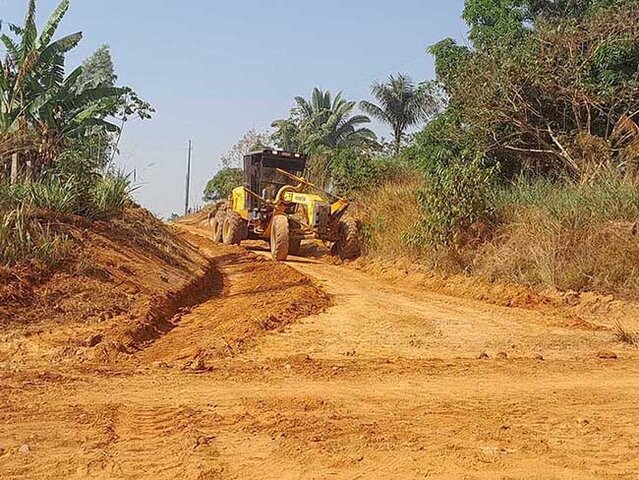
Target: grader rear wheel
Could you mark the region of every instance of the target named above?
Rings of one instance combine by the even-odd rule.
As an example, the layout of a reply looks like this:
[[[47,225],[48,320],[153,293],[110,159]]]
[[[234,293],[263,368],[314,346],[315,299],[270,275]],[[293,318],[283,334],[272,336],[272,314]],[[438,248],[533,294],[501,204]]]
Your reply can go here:
[[[212,238],[215,243],[223,243],[223,228],[226,214],[223,212],[218,212],[211,220]]]
[[[244,238],[244,234],[245,226],[244,221],[238,213],[234,212],[231,212],[226,214],[223,226],[222,236],[223,238],[223,243],[227,245],[239,245]]]
[[[289,219],[284,215],[277,215],[273,217],[271,229],[270,241],[270,245],[272,256],[275,261],[284,261],[288,258],[290,242]]]

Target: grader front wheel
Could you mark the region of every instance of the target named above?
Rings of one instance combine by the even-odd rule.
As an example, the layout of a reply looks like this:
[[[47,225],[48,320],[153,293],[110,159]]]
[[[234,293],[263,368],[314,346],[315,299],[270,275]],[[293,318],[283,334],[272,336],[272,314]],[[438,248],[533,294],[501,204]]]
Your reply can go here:
[[[360,237],[360,230],[358,222],[352,219],[344,219],[339,222],[338,240],[334,246],[335,253],[343,260],[351,260],[356,258],[361,254]]]
[[[270,245],[272,256],[275,261],[284,261],[287,259],[289,252],[290,238],[289,219],[284,215],[277,215],[273,217],[271,229],[270,241]]]

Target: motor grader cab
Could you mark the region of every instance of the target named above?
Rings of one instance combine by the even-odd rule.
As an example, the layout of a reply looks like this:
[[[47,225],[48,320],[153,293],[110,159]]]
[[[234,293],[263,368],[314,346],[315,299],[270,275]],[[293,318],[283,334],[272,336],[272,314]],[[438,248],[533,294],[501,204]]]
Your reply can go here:
[[[301,154],[276,150],[265,150],[244,156],[244,185],[234,189],[228,200],[218,211],[212,223],[214,241],[237,245],[247,239],[268,240],[274,260],[285,261],[289,254],[298,255],[303,238],[314,238],[333,243],[336,253],[343,258],[355,258],[359,253],[359,238],[355,222],[344,219],[344,215],[349,205],[348,201],[324,191],[302,177],[306,169],[307,157]]]

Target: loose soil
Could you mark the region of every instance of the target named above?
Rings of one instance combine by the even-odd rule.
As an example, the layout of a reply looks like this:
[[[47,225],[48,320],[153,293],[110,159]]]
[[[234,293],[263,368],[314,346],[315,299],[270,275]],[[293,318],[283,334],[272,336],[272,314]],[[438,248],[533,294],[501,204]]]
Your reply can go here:
[[[166,258],[143,259],[142,251],[134,249],[127,258],[141,269],[126,276],[138,289],[131,314],[104,319],[66,315],[30,319],[30,326],[16,327],[16,318],[0,333],[0,479],[325,479],[329,478],[368,479],[637,479],[639,470],[639,350],[616,342],[610,319],[604,315],[585,318],[532,304],[520,309],[436,293],[406,280],[306,258],[293,258],[284,265],[269,261],[264,248],[253,244],[253,251],[212,244],[200,222],[190,222],[169,235],[188,258],[172,271]],[[625,326],[639,331],[639,319],[627,317]],[[86,336],[100,332],[102,339],[88,347]],[[158,271],[174,272],[168,282],[157,280]]]

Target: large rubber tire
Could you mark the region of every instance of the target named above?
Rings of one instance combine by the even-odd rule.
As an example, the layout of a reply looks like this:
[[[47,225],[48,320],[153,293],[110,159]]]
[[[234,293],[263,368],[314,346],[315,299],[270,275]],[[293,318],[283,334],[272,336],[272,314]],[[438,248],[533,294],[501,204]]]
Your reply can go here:
[[[299,255],[301,243],[303,238],[302,233],[302,226],[300,220],[296,218],[289,218],[289,255],[295,256]]]
[[[225,212],[218,212],[211,220],[212,238],[215,243],[223,243],[223,228],[226,215]]]
[[[289,221],[286,215],[277,215],[273,217],[271,229],[270,242],[270,246],[273,260],[278,261],[284,261],[287,259],[289,252],[290,238]]]
[[[224,244],[229,245],[239,245],[244,238],[245,222],[239,214],[235,212],[228,212],[224,221],[222,235]]]
[[[339,238],[335,245],[335,249],[338,256],[343,260],[351,260],[361,256],[361,251],[359,230],[359,223],[353,219],[344,219],[340,221],[338,226],[339,230],[338,232]]]
[[[289,255],[297,256],[299,255],[302,239],[302,237],[291,237],[289,241]]]

